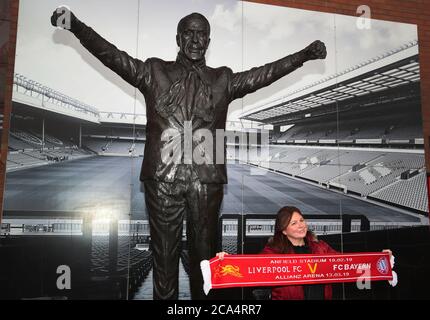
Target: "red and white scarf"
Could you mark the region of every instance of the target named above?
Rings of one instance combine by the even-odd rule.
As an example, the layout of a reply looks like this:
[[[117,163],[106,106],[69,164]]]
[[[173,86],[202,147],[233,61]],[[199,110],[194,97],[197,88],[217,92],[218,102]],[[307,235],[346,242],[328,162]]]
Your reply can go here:
[[[222,288],[254,286],[274,286],[348,282],[388,280],[394,287],[397,283],[397,274],[391,269],[394,265],[394,256],[390,258],[388,253],[384,252],[366,253],[322,254],[305,254],[293,255],[289,254],[251,255],[226,255],[222,261],[218,257],[201,261],[201,266],[204,282],[204,290],[207,295],[210,289]]]

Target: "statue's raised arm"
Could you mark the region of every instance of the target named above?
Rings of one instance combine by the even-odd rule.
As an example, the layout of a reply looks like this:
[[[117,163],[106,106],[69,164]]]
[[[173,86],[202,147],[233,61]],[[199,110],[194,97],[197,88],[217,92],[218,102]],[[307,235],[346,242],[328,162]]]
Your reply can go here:
[[[232,100],[243,97],[248,94],[267,86],[304,65],[304,63],[311,60],[321,59],[325,59],[327,54],[326,48],[323,42],[317,40],[302,50],[260,67],[255,67],[247,71],[239,72],[233,74],[231,84],[231,94]]]
[[[122,77],[126,81],[135,87],[141,88],[145,86],[146,75],[148,74],[146,64],[140,60],[132,57],[125,52],[120,50],[114,45],[106,40],[91,28],[86,25],[76,17],[76,16],[68,7],[60,7],[53,11],[51,18],[51,24],[56,27],[59,27],[70,31],[78,38],[83,46],[106,66]]]

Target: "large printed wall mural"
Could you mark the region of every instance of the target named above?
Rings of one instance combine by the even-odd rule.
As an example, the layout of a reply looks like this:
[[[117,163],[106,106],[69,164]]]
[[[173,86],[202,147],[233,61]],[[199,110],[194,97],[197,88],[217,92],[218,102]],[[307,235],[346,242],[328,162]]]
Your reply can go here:
[[[176,40],[177,22],[191,12],[201,12],[211,23],[211,41],[206,57],[207,65],[213,67],[227,66],[237,72],[260,66],[301,50],[317,38],[326,44],[327,59],[308,62],[299,69],[269,86],[230,104],[226,122],[228,183],[224,188],[224,198],[220,212],[220,249],[232,253],[258,253],[273,232],[275,214],[283,206],[296,206],[305,214],[310,228],[340,251],[379,251],[385,248],[376,243],[346,241],[348,235],[428,226],[428,197],[421,110],[420,74],[417,27],[411,25],[230,0],[177,2],[164,0],[92,1],[74,0],[66,3],[80,19],[120,49],[143,61],[153,56],[174,62],[178,51]],[[2,280],[1,298],[127,299],[152,300],[152,254],[147,211],[139,174],[146,142],[146,105],[143,95],[93,57],[70,32],[52,27],[49,20],[53,10],[65,2],[54,0],[42,1],[20,0],[11,121],[0,241],[9,246],[2,254],[2,272],[14,281]],[[179,299],[190,299],[188,280],[189,258],[185,244],[181,254]],[[364,293],[351,285],[334,291],[336,299],[373,298],[375,293]],[[391,298],[402,296],[407,290],[378,286],[376,297]],[[256,298],[251,290],[226,291],[226,297],[245,299]],[[29,265],[34,269],[31,275],[21,271]],[[0,49],[5,37],[0,33]],[[186,223],[182,239],[186,242]]]

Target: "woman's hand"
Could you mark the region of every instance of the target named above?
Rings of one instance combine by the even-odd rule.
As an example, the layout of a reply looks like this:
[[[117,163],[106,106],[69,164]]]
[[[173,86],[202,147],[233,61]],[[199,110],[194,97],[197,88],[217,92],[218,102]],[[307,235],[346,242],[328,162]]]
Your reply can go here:
[[[389,253],[389,257],[391,260],[392,255],[392,251],[389,249],[386,249],[382,250],[382,252],[386,252]]]
[[[221,260],[223,260],[225,255],[229,255],[228,254],[227,252],[219,252],[216,254],[216,258],[217,257]]]

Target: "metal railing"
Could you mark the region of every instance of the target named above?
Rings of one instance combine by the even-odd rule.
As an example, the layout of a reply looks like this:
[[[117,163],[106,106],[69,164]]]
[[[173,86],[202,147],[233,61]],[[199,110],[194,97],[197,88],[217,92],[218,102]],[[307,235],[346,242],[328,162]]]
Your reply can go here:
[[[14,83],[15,91],[28,96],[38,98],[42,100],[42,106],[45,102],[49,102],[67,109],[73,110],[81,113],[90,114],[96,117],[99,117],[99,112],[97,108],[88,105],[70,97],[64,94],[54,90],[33,80],[27,78],[21,74],[15,73],[14,78]]]

